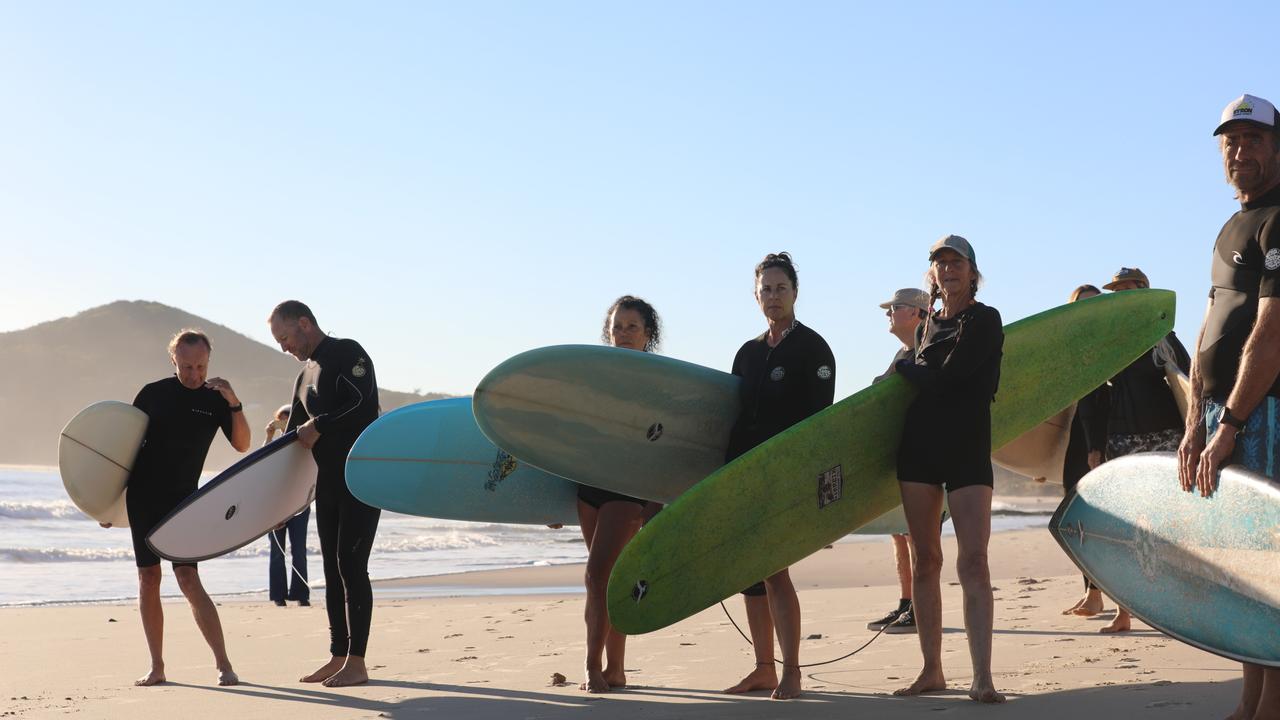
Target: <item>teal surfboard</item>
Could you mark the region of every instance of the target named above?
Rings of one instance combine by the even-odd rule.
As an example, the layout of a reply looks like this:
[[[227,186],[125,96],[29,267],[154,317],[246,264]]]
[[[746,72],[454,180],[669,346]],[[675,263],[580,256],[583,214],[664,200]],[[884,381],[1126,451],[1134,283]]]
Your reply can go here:
[[[739,378],[731,374],[660,355],[597,345],[564,345],[535,349],[514,356],[491,370],[476,387],[473,405],[476,423],[489,440],[523,462],[580,483],[666,504],[723,465],[730,431],[739,411]],[[867,526],[865,534],[906,533],[905,517],[899,506]]]
[[[662,628],[689,616],[794,563],[897,506],[901,502],[896,480],[896,454],[902,423],[915,392],[901,377],[895,376],[852,395],[767,441],[698,483],[647,524],[621,554],[611,575],[608,594],[611,623],[624,633],[635,634]],[[999,394],[992,408],[993,448],[1000,446],[1036,426],[1110,378],[1169,332],[1174,322],[1175,293],[1161,290],[1137,290],[1101,296],[1051,309],[1007,326]]]
[[[1216,492],[1208,499],[1180,490],[1177,457],[1170,452],[1131,455],[1105,463],[1087,474],[1064,500],[1050,522],[1050,530],[1068,555],[1106,594],[1148,624],[1177,639],[1213,653],[1241,662],[1280,668],[1280,484],[1236,466],[1223,470]]]
[[[539,524],[577,524],[577,484],[521,463],[489,442],[475,425],[470,398],[464,397],[416,403],[385,414],[365,429],[351,449],[346,464],[347,484],[353,495],[367,504],[400,513],[436,518],[484,522]]]

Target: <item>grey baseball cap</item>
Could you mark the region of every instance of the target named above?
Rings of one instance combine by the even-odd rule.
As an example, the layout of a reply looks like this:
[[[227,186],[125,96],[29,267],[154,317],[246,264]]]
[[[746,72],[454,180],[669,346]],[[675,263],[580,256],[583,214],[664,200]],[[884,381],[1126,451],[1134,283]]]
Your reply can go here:
[[[905,288],[895,291],[892,298],[888,301],[884,302],[879,305],[880,308],[887,309],[894,305],[905,305],[924,310],[930,309],[929,293],[917,288]]]
[[[976,264],[976,255],[971,244],[962,236],[952,234],[943,237],[937,241],[930,247],[929,254],[930,261],[941,249],[950,249],[958,253],[967,259],[971,263]]]

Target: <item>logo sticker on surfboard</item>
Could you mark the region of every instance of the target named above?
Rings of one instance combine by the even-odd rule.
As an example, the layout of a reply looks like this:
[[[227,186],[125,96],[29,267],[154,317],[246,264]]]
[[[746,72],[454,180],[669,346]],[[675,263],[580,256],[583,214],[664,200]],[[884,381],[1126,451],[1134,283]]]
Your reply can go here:
[[[819,510],[841,499],[843,490],[842,467],[838,465],[818,475],[818,504]]]
[[[488,479],[484,486],[486,490],[492,492],[496,492],[499,484],[515,471],[518,465],[516,459],[509,454],[502,450],[498,450],[495,460],[488,473]]]

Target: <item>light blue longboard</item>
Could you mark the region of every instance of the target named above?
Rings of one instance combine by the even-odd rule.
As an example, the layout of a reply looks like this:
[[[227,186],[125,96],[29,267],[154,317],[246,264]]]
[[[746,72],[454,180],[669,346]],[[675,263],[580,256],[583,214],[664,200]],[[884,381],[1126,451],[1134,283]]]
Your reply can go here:
[[[476,387],[473,406],[477,425],[490,440],[523,462],[584,484],[667,504],[724,464],[729,434],[740,408],[738,376],[661,355],[598,345],[562,345],[536,349],[515,355],[490,371]],[[860,535],[908,532],[900,505],[857,531]]]
[[[479,431],[473,417],[470,397],[423,402],[403,407],[380,417],[360,435],[347,457],[346,476],[349,490],[364,503],[392,511],[419,516],[469,521],[536,524],[577,524],[577,484],[517,461],[490,443]]]
[[[1208,499],[1180,490],[1176,456],[1169,452],[1130,455],[1104,464],[1087,474],[1064,500],[1050,521],[1050,530],[1068,555],[1106,594],[1148,624],[1183,642],[1237,661],[1280,667],[1280,484],[1236,466],[1222,471],[1217,491]]]

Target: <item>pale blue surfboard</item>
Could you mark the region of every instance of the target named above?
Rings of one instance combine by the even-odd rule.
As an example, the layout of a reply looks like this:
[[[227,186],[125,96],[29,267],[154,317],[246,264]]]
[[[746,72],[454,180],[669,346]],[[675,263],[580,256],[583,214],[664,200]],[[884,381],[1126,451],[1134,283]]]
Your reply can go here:
[[[530,465],[583,484],[667,504],[723,465],[730,431],[740,409],[738,376],[657,354],[597,345],[562,345],[536,349],[515,355],[490,371],[476,387],[473,405],[476,422],[488,439]],[[906,533],[905,517],[900,506],[855,532],[862,534]]]
[[[402,407],[379,418],[360,435],[347,457],[346,476],[349,490],[364,503],[391,511],[420,516],[468,521],[535,524],[577,524],[577,484],[527,465],[499,450],[482,435],[475,423],[469,397],[424,402]]]
[[[1086,475],[1064,500],[1050,522],[1050,530],[1069,556],[1105,593],[1149,625],[1183,642],[1237,661],[1280,667],[1280,484],[1236,466],[1222,471],[1218,488],[1209,499],[1180,490],[1175,454],[1144,452],[1105,463]]]

